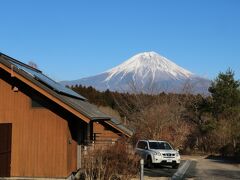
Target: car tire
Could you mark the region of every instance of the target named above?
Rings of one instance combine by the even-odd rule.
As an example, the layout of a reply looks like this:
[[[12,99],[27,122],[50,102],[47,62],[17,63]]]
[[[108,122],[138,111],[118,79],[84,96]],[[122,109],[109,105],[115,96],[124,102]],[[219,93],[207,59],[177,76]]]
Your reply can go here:
[[[179,165],[180,164],[173,164],[172,167],[172,169],[178,169]]]
[[[149,156],[148,156],[147,160],[147,164],[146,162],[148,168],[150,169],[154,167],[152,162],[152,158]]]

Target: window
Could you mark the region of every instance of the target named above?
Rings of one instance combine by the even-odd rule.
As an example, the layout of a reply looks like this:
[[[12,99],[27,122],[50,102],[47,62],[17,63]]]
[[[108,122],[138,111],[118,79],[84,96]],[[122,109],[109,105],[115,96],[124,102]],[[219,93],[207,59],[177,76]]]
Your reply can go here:
[[[35,108],[42,108],[43,107],[38,101],[31,99],[31,106]]]
[[[48,102],[42,97],[37,95],[32,95],[30,98],[31,104],[30,104],[32,108],[41,108],[48,107],[46,106]]]
[[[136,146],[141,149],[145,149],[146,146],[147,148],[147,142],[143,141],[139,141],[138,145]]]
[[[171,150],[172,149],[170,145],[166,142],[149,142],[150,149],[156,149]]]
[[[139,141],[137,147],[141,149],[143,149],[143,144],[144,142],[143,141]]]
[[[143,149],[148,149],[148,145],[147,142],[144,141],[143,144]]]

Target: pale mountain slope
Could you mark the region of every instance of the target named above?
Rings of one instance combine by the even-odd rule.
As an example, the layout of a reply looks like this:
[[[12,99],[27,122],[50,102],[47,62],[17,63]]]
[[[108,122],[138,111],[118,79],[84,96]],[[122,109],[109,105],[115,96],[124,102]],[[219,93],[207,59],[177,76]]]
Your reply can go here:
[[[187,92],[196,93],[202,93],[206,94],[210,83],[210,81],[206,79],[199,77],[195,75],[189,71],[177,65],[171,61],[164,57],[154,52],[145,52],[136,55],[119,65],[113,68],[98,75],[80,79],[73,81],[65,81],[61,84],[68,85],[73,85],[80,84],[86,86],[92,86],[101,91],[108,89],[112,91],[126,92],[135,93],[143,92],[144,93],[158,93],[163,92],[183,93]]]

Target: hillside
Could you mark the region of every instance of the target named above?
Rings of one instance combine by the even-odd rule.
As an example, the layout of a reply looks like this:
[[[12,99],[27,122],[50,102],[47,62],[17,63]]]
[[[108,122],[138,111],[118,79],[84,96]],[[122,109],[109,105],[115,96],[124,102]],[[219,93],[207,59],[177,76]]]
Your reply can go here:
[[[163,92],[172,93],[184,93],[189,92],[195,94],[199,93],[203,94],[207,93],[207,90],[210,84],[210,81],[206,79],[196,75],[185,69],[181,67],[164,57],[160,55],[155,52],[146,52],[135,55],[121,64],[115,67],[100,74],[94,76],[83,78],[77,80],[71,81],[64,81],[60,83],[70,86],[75,85],[91,86],[95,88],[100,91],[104,91],[108,89],[112,91],[135,93],[139,93],[156,94]]]

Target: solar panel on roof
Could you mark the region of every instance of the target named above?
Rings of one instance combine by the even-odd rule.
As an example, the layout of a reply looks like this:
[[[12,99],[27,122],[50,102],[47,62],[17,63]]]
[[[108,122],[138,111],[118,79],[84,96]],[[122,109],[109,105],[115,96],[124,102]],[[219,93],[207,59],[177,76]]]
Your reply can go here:
[[[14,62],[11,62],[18,68],[26,72],[32,76],[39,81],[43,82],[45,84],[50,87],[55,91],[61,93],[75,97],[85,100],[87,99],[72,90],[56,82],[45,75],[40,72],[42,71],[35,70],[22,65]]]

